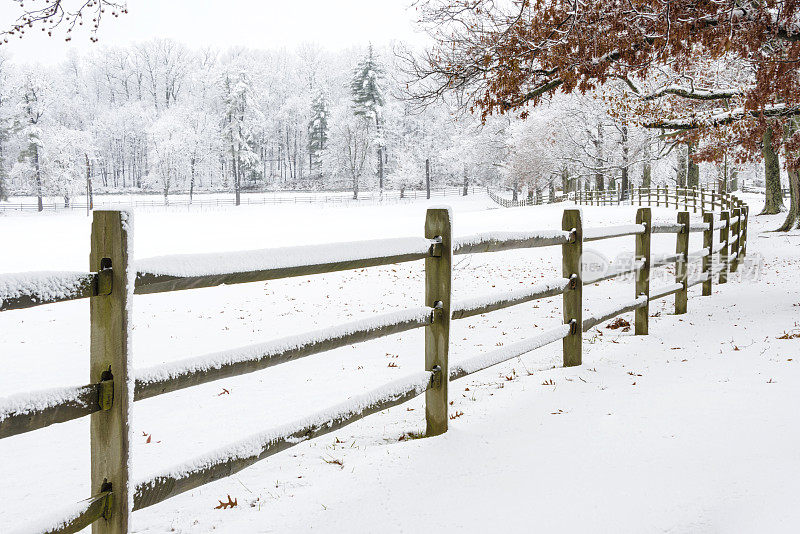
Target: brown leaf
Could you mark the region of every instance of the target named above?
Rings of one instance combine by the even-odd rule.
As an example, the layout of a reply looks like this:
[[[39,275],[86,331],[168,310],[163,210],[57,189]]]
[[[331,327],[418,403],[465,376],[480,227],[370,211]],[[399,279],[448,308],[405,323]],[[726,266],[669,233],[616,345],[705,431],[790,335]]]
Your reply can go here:
[[[232,508],[238,506],[238,499],[234,499],[232,500],[230,495],[227,495],[227,502],[219,501],[219,505],[214,508],[217,509],[223,509]]]

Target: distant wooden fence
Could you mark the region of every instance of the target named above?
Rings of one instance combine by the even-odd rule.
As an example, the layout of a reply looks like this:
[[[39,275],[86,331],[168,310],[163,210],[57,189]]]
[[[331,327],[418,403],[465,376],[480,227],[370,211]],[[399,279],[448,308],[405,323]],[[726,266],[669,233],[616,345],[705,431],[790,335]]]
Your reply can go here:
[[[129,514],[231,474],[306,440],[320,436],[425,393],[427,436],[448,431],[448,383],[562,339],[563,366],[582,364],[582,332],[623,313],[635,310],[635,334],[648,334],[649,302],[675,294],[675,313],[686,313],[688,288],[703,283],[702,295],[710,295],[714,278],[723,284],[746,255],[748,207],[738,202],[730,211],[704,213],[704,223],[691,223],[688,211],[679,212],[676,224],[652,224],[650,207],[638,208],[634,224],[601,228],[583,228],[580,210],[565,209],[560,231],[498,232],[453,238],[448,209],[428,209],[423,237],[210,255],[206,254],[140,260],[134,263],[129,256],[132,220],[125,211],[94,211],[91,240],[90,273],[0,275],[0,312],[74,299],[90,298],[90,384],[79,387],[24,394],[0,400],[0,439],[90,415],[92,496],[44,532],[75,532],[94,522],[94,533],[128,533]],[[321,412],[288,429],[264,432],[259,438],[231,444],[228,454],[209,454],[153,476],[131,488],[133,505],[129,510],[129,424],[130,403],[220,379],[253,372],[328,350],[425,327],[425,365],[422,371]],[[133,295],[156,293],[341,271],[420,260],[425,260],[425,306],[228,352],[225,358],[200,357],[134,372],[129,366],[130,350],[129,325]],[[452,255],[487,253],[552,246],[562,247],[562,274],[527,288],[451,302]],[[562,295],[563,325],[452,365],[449,361],[450,322],[557,295]],[[635,262],[598,273],[584,273],[581,257],[585,243],[628,236],[635,238]],[[635,273],[635,288],[630,298],[584,317],[582,286]],[[658,257],[651,254],[651,235],[676,234],[676,254]],[[674,264],[675,283],[651,289],[651,269]],[[691,232],[703,232],[704,248],[690,253],[688,249]],[[700,276],[689,277],[689,264],[700,260]]]
[[[411,189],[384,191],[381,195],[380,191],[365,191],[360,193],[358,199],[353,199],[352,192],[326,192],[299,194],[290,194],[293,192],[270,192],[258,193],[242,192],[240,205],[293,204],[315,204],[319,203],[336,204],[394,202],[427,198],[434,198],[465,195],[464,187],[448,187],[439,189],[432,189],[428,197],[426,190]],[[235,206],[235,199],[232,194],[223,198],[202,198],[209,193],[197,193],[193,199],[170,197],[165,201],[164,196],[158,196],[158,200],[133,200],[125,199],[123,194],[113,196],[123,198],[105,199],[103,195],[95,195],[94,209],[157,208],[213,208]],[[42,211],[88,210],[85,198],[76,197],[68,206],[62,201],[44,201]],[[35,200],[27,202],[0,202],[0,211],[38,211],[38,204]],[[467,188],[470,194],[481,193],[483,188]]]
[[[695,213],[718,210],[724,211],[745,205],[737,197],[729,193],[719,193],[714,190],[707,190],[703,188],[684,188],[655,187],[651,188],[633,188],[627,191],[626,199],[622,197],[619,191],[613,190],[587,190],[575,192],[575,203],[583,205],[600,205],[598,206],[629,204],[631,205],[682,208],[690,210]]]
[[[563,202],[566,198],[564,195],[556,195],[554,200],[551,203],[549,196],[545,197],[541,191],[537,191],[532,195],[521,200],[508,199],[499,195],[487,187],[486,191],[491,200],[504,207],[518,207],[538,205]]]

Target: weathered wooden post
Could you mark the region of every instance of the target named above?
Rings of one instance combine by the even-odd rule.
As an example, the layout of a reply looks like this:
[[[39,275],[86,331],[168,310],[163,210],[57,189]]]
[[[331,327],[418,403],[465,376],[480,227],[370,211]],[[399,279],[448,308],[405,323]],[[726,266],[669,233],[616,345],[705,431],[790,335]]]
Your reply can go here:
[[[665,207],[668,208],[669,208],[669,189],[668,185],[665,184],[664,192],[665,198]]]
[[[714,216],[714,212],[708,212],[703,214],[703,221],[707,226],[703,234],[703,247],[709,252],[702,259],[702,275],[705,277],[702,286],[702,296],[711,296],[713,281],[711,274],[713,265],[713,256],[712,252],[713,248]]]
[[[651,257],[650,248],[652,226],[651,223],[651,210],[648,208],[641,208],[637,210],[636,223],[645,225],[645,229],[644,233],[636,235],[635,260],[643,262],[641,268],[636,271],[635,295],[636,299],[643,296],[648,298],[648,302],[635,310],[635,335],[644,335],[648,334],[649,313],[649,286]]]
[[[638,205],[641,206],[642,206],[642,187],[638,188]]]
[[[92,524],[92,534],[127,534],[130,514],[128,490],[129,478],[129,406],[132,394],[129,390],[129,343],[128,334],[129,306],[133,288],[128,277],[130,242],[132,238],[132,215],[126,212],[114,211],[94,211],[91,237],[90,270],[99,273],[99,296],[93,297],[90,302],[90,383],[100,384],[99,402],[101,410],[90,415],[91,489],[93,494],[111,490],[103,517]]]
[[[714,211],[716,206],[716,194],[713,188],[710,192],[711,197],[710,206],[710,210],[708,211]]]
[[[700,204],[701,214],[705,214],[705,190],[701,186],[700,191]]]
[[[746,257],[747,235],[748,226],[749,222],[749,206],[745,204],[742,208],[743,210],[742,215],[744,219],[744,223],[742,228],[742,232],[740,252],[742,258]]]
[[[731,252],[734,256],[731,262],[730,271],[732,272],[736,272],[738,268],[741,244],[741,218],[742,209],[737,207],[732,210],[732,217],[735,221],[731,226],[731,240],[735,240],[735,246],[731,247]]]
[[[720,257],[719,259],[720,263],[719,283],[724,285],[727,281],[729,251],[730,245],[729,241],[730,233],[730,211],[721,211],[721,223],[719,237],[721,248],[719,253]]]
[[[582,286],[582,265],[583,241],[582,218],[580,210],[565,210],[562,217],[562,230],[572,233],[570,242],[562,245],[562,271],[563,277],[569,279],[569,284],[563,295],[563,311],[564,323],[570,325],[570,332],[563,340],[563,365],[567,367],[581,365],[582,361]]]
[[[690,227],[690,215],[688,211],[678,212],[677,223],[683,227],[677,235],[676,244],[676,253],[680,255],[676,262],[675,272],[676,278],[676,283],[682,284],[683,288],[675,294],[675,314],[683,314],[687,312],[688,296],[688,258]]]
[[[446,432],[448,427],[448,393],[449,371],[448,362],[451,309],[452,224],[450,210],[446,208],[433,208],[427,210],[425,226],[425,238],[441,241],[432,246],[430,255],[425,261],[425,305],[434,309],[432,323],[425,328],[425,369],[434,372],[433,387],[426,391],[426,436],[434,436]]]

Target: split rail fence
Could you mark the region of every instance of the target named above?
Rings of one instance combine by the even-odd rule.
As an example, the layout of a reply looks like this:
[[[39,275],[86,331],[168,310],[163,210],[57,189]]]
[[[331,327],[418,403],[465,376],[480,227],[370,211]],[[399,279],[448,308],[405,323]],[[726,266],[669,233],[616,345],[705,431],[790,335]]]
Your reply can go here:
[[[652,224],[650,207],[638,208],[634,224],[599,228],[583,228],[580,209],[564,210],[561,231],[504,232],[453,238],[449,209],[428,209],[422,237],[222,254],[213,258],[203,255],[135,261],[129,257],[132,220],[125,211],[96,211],[93,215],[89,272],[75,274],[25,273],[26,285],[20,290],[12,274],[0,276],[0,285],[8,293],[0,296],[0,312],[76,299],[90,298],[89,384],[61,392],[57,401],[51,391],[32,392],[0,400],[0,439],[86,416],[90,417],[92,495],[45,532],[74,533],[91,524],[95,533],[128,533],[131,513],[237,472],[272,455],[424,394],[427,437],[445,433],[448,427],[448,383],[561,340],[564,367],[582,364],[582,332],[623,313],[635,311],[635,335],[648,334],[650,302],[675,295],[675,313],[687,313],[688,289],[702,283],[702,295],[711,295],[714,280],[724,284],[746,254],[748,207],[732,200],[716,204],[733,207],[714,214],[707,205],[702,223],[690,221],[690,212],[680,211],[674,224]],[[129,414],[134,402],[228,377],[258,371],[310,355],[415,329],[425,328],[423,370],[324,411],[281,433],[265,432],[257,446],[232,443],[229,454],[202,457],[133,485],[129,468]],[[131,304],[134,294],[148,294],[325,273],[424,260],[425,276],[424,306],[281,340],[218,362],[199,357],[180,364],[135,371],[129,368]],[[452,256],[552,246],[562,247],[562,275],[521,290],[451,302]],[[561,294],[564,324],[534,336],[453,364],[448,363],[450,322]],[[585,243],[629,236],[635,239],[635,262],[597,274],[584,273],[580,262]],[[635,286],[630,299],[583,317],[582,286],[635,273]],[[652,234],[675,234],[676,254],[660,257],[650,252]],[[675,283],[651,289],[650,269],[675,265]],[[689,252],[689,235],[703,233],[703,249]],[[689,278],[689,263],[701,261],[700,275]],[[37,294],[37,279],[46,282],[47,295]]]
[[[358,199],[353,199],[353,191],[314,193],[288,192],[257,193],[242,192],[240,205],[292,204],[349,204],[410,201],[419,199],[466,195],[463,187],[432,188],[429,193],[424,189],[414,189],[383,191],[361,191]],[[187,193],[175,193],[166,200],[162,197],[150,200],[136,199],[128,199],[122,194],[109,198],[104,195],[96,195],[93,202],[94,209],[98,210],[140,208],[214,208],[235,206],[235,199],[230,192],[225,197],[205,198],[209,193],[196,193],[193,199],[185,198]],[[51,211],[74,210],[89,211],[86,200],[77,197],[66,206],[63,200],[43,202],[42,211]],[[0,202],[0,211],[40,211],[36,199],[20,202]],[[480,193],[480,188],[470,187],[465,191],[471,194]]]
[[[551,201],[549,195],[546,198],[541,191],[537,191],[532,195],[521,200],[508,199],[499,195],[487,187],[487,193],[491,200],[504,207],[519,207],[539,205],[562,202],[567,198],[563,195],[558,195]]]
[[[620,191],[614,190],[587,190],[575,192],[575,200],[577,204],[602,206],[627,204],[643,206],[647,206],[683,208],[694,213],[718,210],[730,210],[743,204],[735,196],[728,193],[721,193],[703,188],[685,188],[664,186],[666,187],[632,188],[627,191],[627,197],[623,198]]]

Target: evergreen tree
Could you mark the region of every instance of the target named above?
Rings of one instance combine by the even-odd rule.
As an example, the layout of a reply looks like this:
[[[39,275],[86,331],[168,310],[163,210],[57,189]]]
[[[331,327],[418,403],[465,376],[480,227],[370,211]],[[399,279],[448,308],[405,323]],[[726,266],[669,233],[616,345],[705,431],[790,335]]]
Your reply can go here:
[[[373,48],[370,43],[367,55],[356,67],[351,83],[351,93],[354,107],[353,111],[355,115],[363,118],[369,123],[374,123],[377,133],[376,139],[378,163],[379,188],[383,191],[384,179],[385,145],[382,137],[383,129],[383,113],[384,99],[382,83],[384,74],[383,69],[375,56]]]
[[[326,96],[323,91],[319,91],[313,100],[311,108],[311,118],[309,122],[308,131],[309,172],[319,171],[321,165],[321,157],[327,145],[328,139],[328,124],[329,104]]]
[[[248,75],[243,69],[225,74],[223,81],[224,93],[223,97],[224,107],[223,131],[227,141],[230,153],[230,161],[233,178],[235,198],[235,204],[239,206],[242,183],[246,171],[258,165],[258,156],[254,151],[251,145],[254,138],[254,124],[258,121],[259,111],[254,100],[252,85]]]

